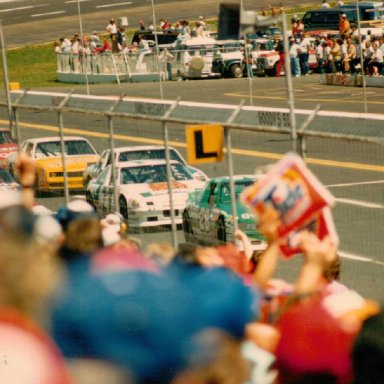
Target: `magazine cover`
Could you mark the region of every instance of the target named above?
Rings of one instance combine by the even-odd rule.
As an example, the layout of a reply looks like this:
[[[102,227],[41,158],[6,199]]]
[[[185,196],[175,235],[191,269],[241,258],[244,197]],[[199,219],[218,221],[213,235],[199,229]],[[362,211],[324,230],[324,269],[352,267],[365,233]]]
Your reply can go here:
[[[283,256],[287,258],[291,257],[302,252],[298,244],[298,237],[299,233],[303,230],[307,230],[311,232],[315,233],[320,240],[324,239],[327,236],[329,236],[333,243],[337,246],[339,245],[339,239],[336,230],[331,211],[330,207],[325,207],[320,211],[307,223],[302,227],[296,231],[293,231],[287,235],[287,236],[283,241],[280,246],[281,251]]]
[[[300,156],[293,153],[288,153],[285,157],[275,164],[265,176],[253,185],[245,189],[241,195],[241,201],[252,210],[255,214],[259,214],[267,209],[271,208],[276,211],[280,220],[280,224],[278,230],[279,237],[284,238],[292,231],[298,230],[315,217],[325,206],[333,206],[334,202],[334,197],[321,183],[308,168]]]

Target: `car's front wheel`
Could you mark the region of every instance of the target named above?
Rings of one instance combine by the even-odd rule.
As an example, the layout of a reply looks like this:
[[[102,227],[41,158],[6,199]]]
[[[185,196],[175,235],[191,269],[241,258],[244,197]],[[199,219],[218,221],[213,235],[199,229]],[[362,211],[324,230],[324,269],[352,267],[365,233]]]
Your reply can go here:
[[[119,202],[120,212],[122,216],[123,216],[125,220],[128,220],[128,205],[126,200],[125,197],[121,196],[120,195]]]
[[[217,235],[219,242],[224,243],[226,243],[226,236],[225,221],[223,217],[220,217],[217,223]]]

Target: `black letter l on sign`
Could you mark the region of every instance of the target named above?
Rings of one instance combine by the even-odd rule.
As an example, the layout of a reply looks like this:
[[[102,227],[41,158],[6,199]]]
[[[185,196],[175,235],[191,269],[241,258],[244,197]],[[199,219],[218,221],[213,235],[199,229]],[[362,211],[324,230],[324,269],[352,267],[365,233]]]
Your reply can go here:
[[[215,157],[215,158],[219,157],[217,152],[204,152],[203,143],[203,135],[202,131],[196,131],[194,132],[195,142],[195,151],[196,159],[209,158]]]

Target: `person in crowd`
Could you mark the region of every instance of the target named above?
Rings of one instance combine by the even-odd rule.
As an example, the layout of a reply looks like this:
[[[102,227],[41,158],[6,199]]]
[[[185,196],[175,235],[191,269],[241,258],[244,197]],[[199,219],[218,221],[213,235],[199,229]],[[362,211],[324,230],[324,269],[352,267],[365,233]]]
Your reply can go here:
[[[285,60],[284,43],[282,39],[279,39],[276,45],[276,46],[275,50],[278,52],[279,56],[279,60],[276,68],[276,72],[275,76],[280,78],[282,67],[285,66]]]
[[[369,65],[372,61],[375,53],[371,43],[368,39],[364,44],[363,49],[363,59],[364,57],[363,64],[363,69],[366,75],[370,75],[369,70]]]
[[[309,51],[311,48],[311,42],[308,35],[304,32],[303,39],[300,41],[299,46],[299,58],[301,73],[303,76],[307,76],[309,73]]]
[[[295,38],[291,37],[290,39],[289,54],[290,58],[292,75],[296,77],[300,77],[301,74],[300,65],[299,59],[300,47],[296,42]]]
[[[93,50],[94,53],[105,53],[110,52],[112,51],[112,47],[111,47],[107,38],[105,37],[103,41],[103,45],[100,47],[95,47]]]
[[[139,20],[139,28],[141,31],[145,31],[146,29],[145,25],[144,20],[140,19],[142,20]]]
[[[353,346],[352,356],[354,376],[353,384],[379,384],[381,381],[384,374],[384,368],[382,363],[384,360],[384,340],[382,331],[384,328],[384,302],[381,302],[377,312],[365,320]]]
[[[253,70],[252,65],[253,61],[252,50],[252,46],[251,41],[247,39],[245,45],[243,52],[243,53],[244,75],[249,78],[253,79]]]
[[[370,61],[367,66],[368,67],[368,71],[371,76],[375,76],[382,75],[383,63],[383,53],[379,47],[379,46],[378,42],[374,42],[372,45],[373,49],[374,52]]]
[[[125,28],[123,27],[119,27],[117,30],[117,38],[118,50],[120,51],[122,50],[124,45],[126,41]]]
[[[165,65],[167,77],[167,80],[171,81],[173,80],[172,67],[172,63],[174,59],[174,55],[166,48],[164,48],[164,49],[160,55],[161,60]]]
[[[338,39],[334,38],[332,41],[331,51],[330,52],[332,56],[332,62],[334,67],[333,72],[340,73],[342,72],[342,66],[341,49],[341,45],[343,41],[342,39]]]
[[[345,39],[343,38],[349,37],[352,32],[349,21],[346,14],[342,14],[339,21],[339,31],[341,38]]]
[[[96,45],[94,46],[100,46],[100,39],[99,35],[97,31],[93,31],[91,37],[90,36],[91,42],[92,42]]]
[[[340,41],[341,45],[340,46],[341,55],[342,67],[342,72],[343,74],[350,73],[350,60],[351,60],[348,53],[348,48],[347,41],[345,40]]]
[[[328,9],[330,8],[330,4],[326,1],[328,0],[323,0],[321,7],[323,9]]]
[[[16,383],[25,382],[26,378],[42,383],[63,384],[71,384],[72,380],[63,358],[59,350],[52,340],[47,331],[49,327],[49,306],[50,300],[61,278],[61,267],[55,253],[60,242],[61,230],[51,215],[34,213],[31,208],[34,204],[33,188],[35,181],[36,169],[34,163],[26,156],[20,155],[16,163],[22,189],[18,191],[14,190],[0,190],[0,336],[2,348],[2,367],[0,374],[2,380]]]
[[[359,58],[357,55],[357,50],[356,46],[351,38],[348,38],[347,41],[347,51],[350,61],[349,60],[350,70],[353,75],[356,71],[356,66],[359,62],[360,59]]]
[[[315,49],[315,53],[317,65],[317,73],[321,74],[325,72],[324,67],[324,52],[323,43],[324,41],[319,38],[317,40],[316,38]]]
[[[120,50],[118,50],[118,45],[117,36],[118,28],[114,19],[115,18],[111,18],[108,25],[107,24],[106,30],[109,34],[110,40],[111,38],[112,48],[112,53],[116,53]]]
[[[198,20],[204,31],[206,31],[207,28],[205,20],[203,16],[199,16],[198,19]]]

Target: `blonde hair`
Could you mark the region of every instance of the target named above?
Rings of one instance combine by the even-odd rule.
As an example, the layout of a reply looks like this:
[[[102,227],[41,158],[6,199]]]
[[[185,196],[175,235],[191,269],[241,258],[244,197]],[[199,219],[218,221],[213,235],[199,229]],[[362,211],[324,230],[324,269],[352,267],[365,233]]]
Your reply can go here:
[[[55,247],[48,247],[31,237],[8,231],[3,231],[0,235],[0,306],[13,308],[36,319],[41,313],[45,306],[47,298],[54,292],[60,277],[61,267],[55,252]]]
[[[69,249],[83,253],[91,253],[99,249],[102,245],[102,226],[99,220],[95,218],[79,218],[69,223],[66,231],[64,243]]]

